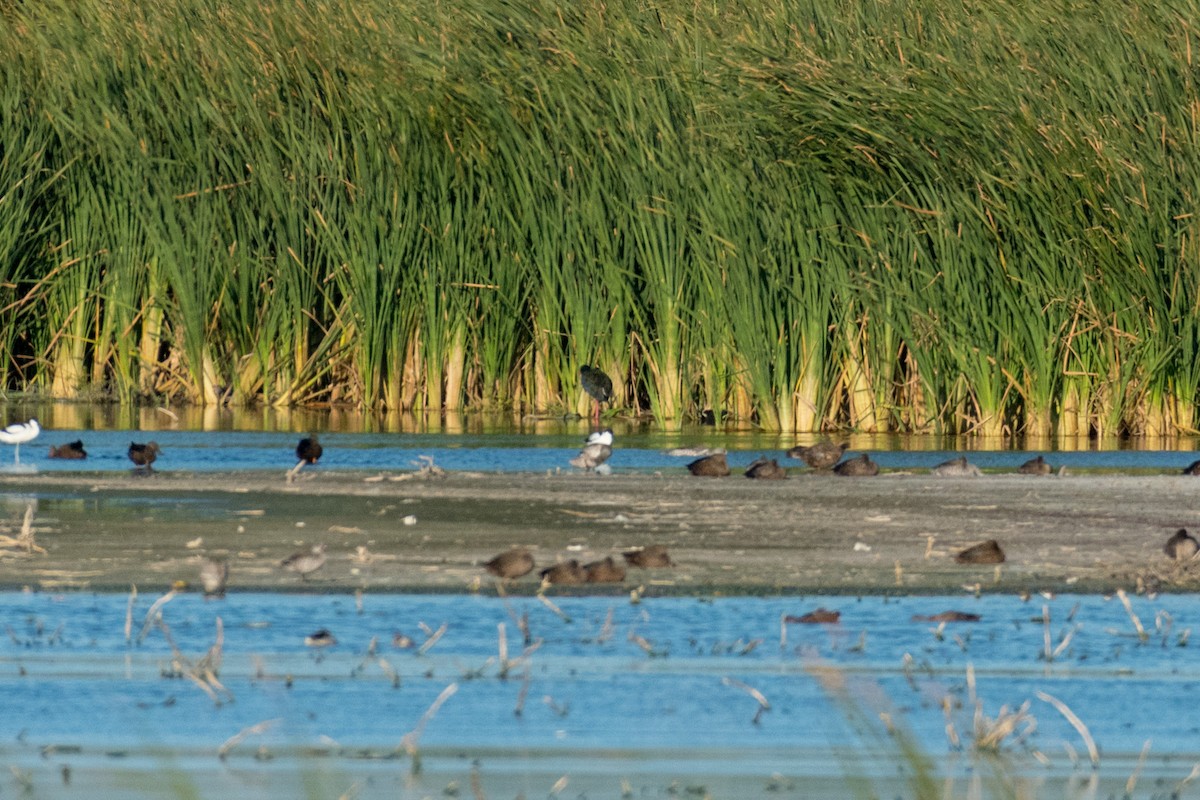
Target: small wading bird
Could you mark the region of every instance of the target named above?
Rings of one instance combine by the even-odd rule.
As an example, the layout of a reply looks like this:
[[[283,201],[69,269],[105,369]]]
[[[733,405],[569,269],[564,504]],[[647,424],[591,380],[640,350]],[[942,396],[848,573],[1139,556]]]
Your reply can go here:
[[[612,453],[613,433],[609,428],[589,435],[584,446],[576,457],[570,460],[570,465],[589,471],[607,472],[610,468],[606,464]]]
[[[964,456],[946,461],[938,465],[931,469],[931,474],[940,477],[973,476],[981,476],[982,474],[978,467],[968,462],[967,457]]]
[[[299,471],[307,464],[316,464],[323,454],[323,448],[315,434],[311,434],[300,440],[296,448],[296,455],[299,461],[287,474],[287,479],[290,483]]]
[[[326,562],[326,546],[323,542],[311,546],[308,550],[298,551],[280,562],[280,567],[295,572],[300,575],[301,579],[307,581],[309,575],[323,567]]]
[[[1182,561],[1194,559],[1200,549],[1200,543],[1184,529],[1179,529],[1169,538],[1164,547],[1165,554],[1177,561]]]
[[[14,423],[9,425],[4,429],[0,431],[0,442],[15,445],[14,458],[14,464],[20,464],[19,455],[19,448],[21,444],[31,441],[39,435],[40,427],[36,419],[32,418],[24,423]]]
[[[594,399],[594,420],[598,424],[600,416],[601,405],[612,399],[612,382],[610,377],[600,369],[585,364],[580,367],[579,374],[581,384],[586,393]]]
[[[706,477],[724,477],[730,474],[725,452],[721,452],[698,459],[689,463],[686,467],[692,475]]]
[[[128,458],[135,464],[135,470],[149,472],[153,471],[152,465],[161,451],[159,446],[155,441],[152,441],[142,444],[131,442],[128,452]]]
[[[879,471],[879,466],[868,457],[865,453],[856,458],[845,461],[839,464],[833,469],[834,473],[840,476],[861,477],[878,475]]]
[[[1042,475],[1049,475],[1052,470],[1051,465],[1046,462],[1043,456],[1040,455],[1035,458],[1028,460],[1021,465],[1018,470],[1019,474]]]
[[[498,554],[483,564],[487,572],[503,580],[511,580],[524,576],[534,569],[534,560],[532,555],[526,548],[514,548],[508,551]]]
[[[49,449],[49,458],[56,459],[87,459],[87,454],[80,439],[76,441],[60,445],[52,446]]]
[[[786,479],[787,475],[786,469],[779,466],[776,459],[768,459],[765,457],[761,457],[751,463],[744,473],[747,478],[765,480],[775,480]]]
[[[837,444],[827,439],[811,446],[794,446],[786,452],[788,457],[802,460],[806,464],[814,469],[822,470],[831,468],[839,461],[848,447],[848,443]]]

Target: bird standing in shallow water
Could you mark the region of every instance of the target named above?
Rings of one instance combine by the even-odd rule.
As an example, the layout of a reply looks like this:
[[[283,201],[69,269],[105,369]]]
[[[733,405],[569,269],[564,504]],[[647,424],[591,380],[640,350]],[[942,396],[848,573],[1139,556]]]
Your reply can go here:
[[[837,444],[827,439],[810,446],[794,446],[786,452],[788,457],[801,459],[809,466],[818,470],[831,468],[839,461],[848,447],[848,443]]]
[[[87,454],[80,439],[76,441],[60,445],[50,446],[48,457],[54,459],[87,459]]]
[[[590,434],[578,456],[570,460],[571,465],[588,471],[597,470],[605,466],[612,453],[613,433],[610,428]]]
[[[695,460],[687,465],[688,470],[695,476],[712,477],[721,477],[728,476],[730,472],[727,462],[725,453],[721,452]]]
[[[152,472],[153,470],[152,465],[161,451],[160,447],[153,440],[144,444],[131,442],[128,452],[128,457],[135,465],[135,469],[139,471]]]
[[[610,377],[600,369],[585,364],[580,367],[579,374],[581,384],[586,393],[595,400],[593,420],[598,424],[600,416],[601,405],[612,399],[612,382]]]
[[[298,551],[280,562],[280,567],[295,572],[300,575],[301,579],[307,581],[309,575],[323,567],[326,562],[326,544],[318,543],[303,551]]]
[[[24,423],[12,423],[0,432],[0,442],[15,445],[14,458],[14,463],[20,465],[19,450],[20,444],[31,441],[39,435],[40,427],[36,419],[32,418]]]
[[[503,580],[509,580],[521,577],[532,571],[534,567],[534,560],[532,555],[526,548],[514,548],[494,556],[484,564],[485,570],[489,573]]]
[[[315,434],[311,434],[300,440],[295,451],[299,462],[287,474],[286,478],[289,483],[293,480],[298,472],[307,464],[316,464],[323,454],[323,448]]]

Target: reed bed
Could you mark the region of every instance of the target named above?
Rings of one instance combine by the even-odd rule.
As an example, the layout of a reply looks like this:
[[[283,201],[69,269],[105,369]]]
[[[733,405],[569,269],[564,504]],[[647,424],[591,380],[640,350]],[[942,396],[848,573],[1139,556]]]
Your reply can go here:
[[[273,3],[54,1],[0,6],[0,250],[0,386],[58,396],[287,406],[322,403],[443,413],[475,408],[587,413],[577,368],[594,363],[614,377],[617,412],[651,414],[664,427],[699,418],[793,432],[846,428],[1032,437],[1195,433],[1200,371],[1200,251],[1196,213],[1200,184],[1197,2],[1090,7],[1066,0],[1038,4],[765,2],[741,4],[547,2],[423,4],[371,0]]]

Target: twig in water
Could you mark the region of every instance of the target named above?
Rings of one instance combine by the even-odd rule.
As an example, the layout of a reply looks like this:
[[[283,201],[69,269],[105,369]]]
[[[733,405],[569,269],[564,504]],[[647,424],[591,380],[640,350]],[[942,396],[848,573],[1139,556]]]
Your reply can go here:
[[[1172,795],[1173,797],[1177,797],[1181,795],[1185,787],[1198,777],[1200,777],[1200,764],[1195,764],[1188,775],[1178,783]]]
[[[264,732],[281,721],[281,718],[277,718],[263,721],[243,729],[223,743],[218,750],[218,758],[222,761],[226,759],[228,753],[242,741],[252,735],[256,735]]]
[[[1146,641],[1148,636],[1139,618],[1133,610],[1127,595],[1123,589],[1118,589],[1117,594],[1133,623],[1140,641]]]
[[[610,607],[607,613],[605,621],[600,632],[597,636],[595,641],[600,644],[607,642],[612,636],[615,631],[615,626],[613,621],[614,617],[614,609]]]
[[[1125,796],[1132,797],[1134,791],[1138,780],[1145,764],[1151,746],[1151,742],[1148,738],[1144,743],[1137,763],[1133,771],[1127,781],[1125,791]]]
[[[1055,707],[1079,733],[1087,748],[1093,767],[1097,767],[1099,763],[1099,753],[1094,741],[1087,727],[1071,709],[1059,699],[1039,690],[1035,693],[1039,699],[1049,703]]]
[[[514,709],[514,715],[519,717],[523,715],[523,710],[531,683],[531,668],[527,664],[523,676],[522,685],[518,693],[517,702]]]
[[[573,620],[543,594],[539,593],[537,597],[539,601],[568,624]]]
[[[398,748],[403,748],[408,755],[414,759],[414,771],[416,768],[416,761],[418,754],[418,746],[420,737],[429,721],[433,718],[444,703],[458,691],[458,683],[451,683],[442,691],[418,721],[412,730],[403,736]]]
[[[759,706],[757,711],[752,721],[752,724],[758,725],[763,713],[770,709],[770,705],[764,695],[756,689],[738,680],[728,677],[723,677],[722,682],[724,685],[740,689],[746,692],[758,702]]]
[[[787,643],[787,630],[788,628],[786,620],[788,615],[785,613],[781,613],[780,618],[780,649],[782,650],[786,649]]]
[[[437,643],[447,630],[447,623],[442,623],[442,625],[434,632],[429,637],[421,646],[417,651],[418,655],[424,655]],[[421,623],[422,630],[428,630],[428,627]]]

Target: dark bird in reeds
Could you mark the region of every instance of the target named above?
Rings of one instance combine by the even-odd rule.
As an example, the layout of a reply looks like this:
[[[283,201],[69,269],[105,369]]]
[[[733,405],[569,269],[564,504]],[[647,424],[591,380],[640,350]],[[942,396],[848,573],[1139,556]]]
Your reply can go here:
[[[1164,547],[1165,554],[1177,561],[1184,561],[1194,559],[1200,549],[1200,543],[1184,529],[1179,529],[1168,539]]]
[[[610,555],[603,559],[589,563],[584,566],[586,577],[588,583],[618,583],[624,581],[626,574],[625,567],[617,563]]]
[[[981,476],[982,472],[978,467],[970,463],[964,455],[941,463],[931,469],[931,474],[935,476],[944,477],[973,476]]]
[[[746,478],[765,480],[778,480],[787,478],[787,470],[779,465],[776,459],[768,459],[765,457],[761,457],[750,464],[744,473]]]
[[[612,380],[606,373],[595,367],[586,364],[580,367],[579,374],[581,384],[584,390],[594,401],[594,418],[598,423],[602,404],[609,402],[612,398]]]
[[[1194,476],[1200,475],[1200,459],[1189,464],[1182,472],[1183,475]]]
[[[88,458],[81,439],[71,442],[59,445],[54,445],[49,448],[49,458],[56,459],[71,459],[75,460]]]
[[[338,644],[337,640],[329,630],[323,628],[305,637],[304,644],[310,647],[326,647]]]
[[[839,464],[833,468],[833,472],[840,476],[860,477],[863,476],[874,476],[879,474],[879,466],[865,453],[853,459],[849,459]]]
[[[1004,551],[995,539],[991,539],[967,548],[959,552],[955,557],[956,563],[971,564],[993,564],[1002,563],[1007,559]]]
[[[524,576],[534,569],[534,559],[530,551],[524,548],[514,548],[497,555],[484,563],[484,567],[487,572],[503,580],[513,580]]]
[[[131,442],[128,451],[128,458],[135,464],[135,469],[147,472],[153,471],[152,464],[156,461],[157,457],[161,450],[158,444],[154,440],[143,444]]]
[[[1052,470],[1051,465],[1046,462],[1043,456],[1040,455],[1023,463],[1018,470],[1018,474],[1041,475],[1049,475]]]
[[[577,560],[571,559],[564,562],[557,563],[549,568],[543,569],[540,574],[544,584],[573,585],[585,583],[587,579],[587,573]]]
[[[312,545],[309,549],[296,552],[280,562],[280,566],[287,570],[295,572],[300,575],[301,579],[306,581],[309,575],[322,568],[325,564],[327,559],[326,552],[326,545],[322,543]]]
[[[229,572],[229,566],[227,560],[204,557],[201,562],[199,574],[205,597],[221,598],[225,595]]]
[[[840,622],[840,611],[830,610],[819,607],[818,609],[800,616],[795,616],[789,615],[784,617],[784,622],[788,624],[831,624]]]
[[[707,477],[722,477],[730,475],[730,470],[727,463],[726,454],[722,452],[703,457],[689,463],[686,467],[692,475]]]
[[[622,555],[628,565],[641,568],[667,568],[675,565],[670,556],[666,546],[655,544],[625,551]]]
[[[912,621],[917,622],[977,622],[981,620],[981,616],[973,613],[952,610],[930,615],[913,615]]]
[[[590,434],[579,454],[570,460],[571,465],[586,471],[593,471],[605,466],[612,454],[613,432],[608,429]]]
[[[310,435],[300,440],[296,448],[296,453],[297,457],[301,462],[312,465],[317,463],[323,454],[323,448],[315,434]]]
[[[788,457],[802,460],[806,464],[814,469],[822,470],[831,468],[839,461],[848,447],[848,443],[837,444],[827,439],[810,446],[794,446],[786,452]]]

